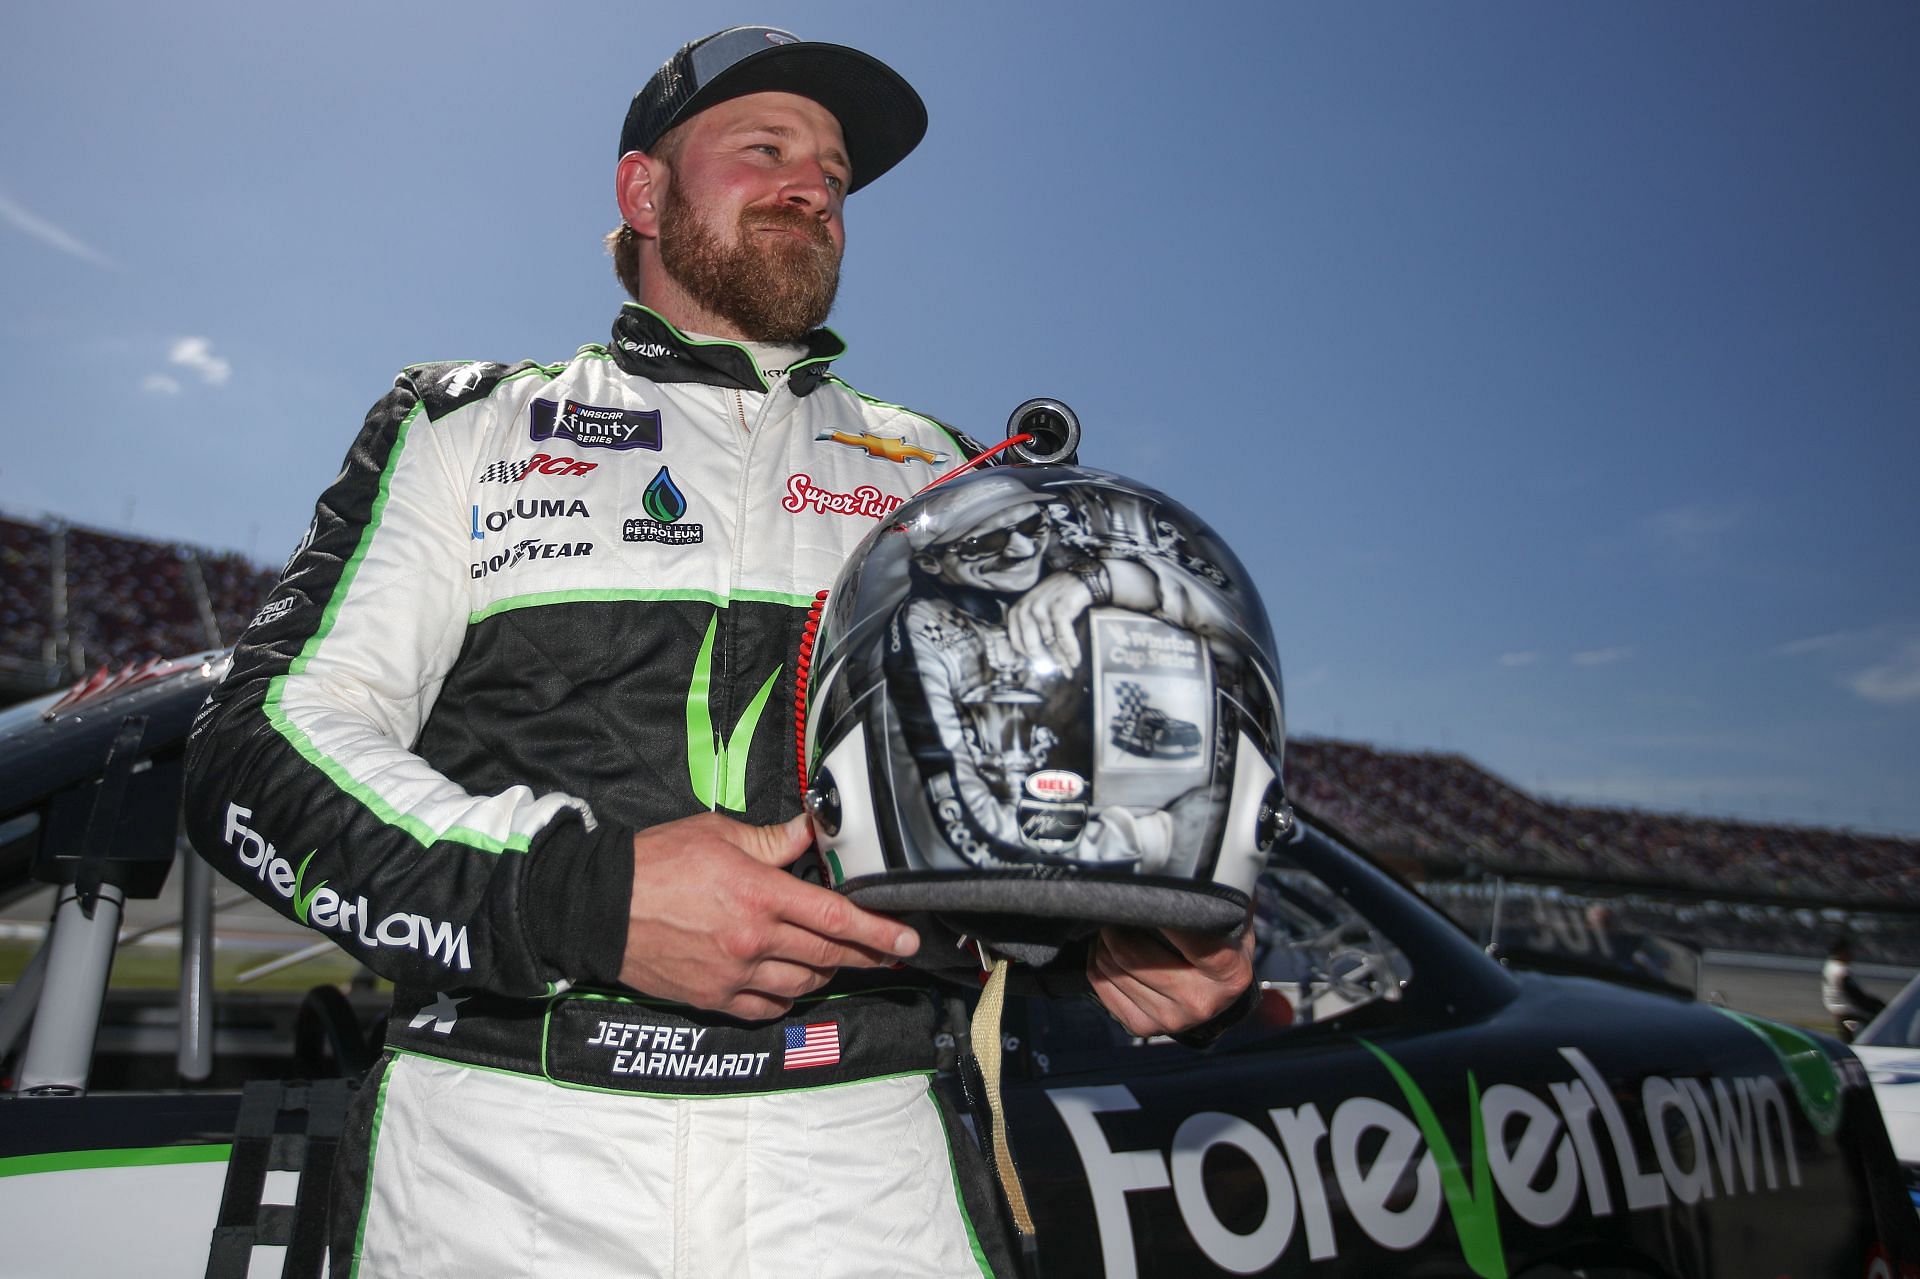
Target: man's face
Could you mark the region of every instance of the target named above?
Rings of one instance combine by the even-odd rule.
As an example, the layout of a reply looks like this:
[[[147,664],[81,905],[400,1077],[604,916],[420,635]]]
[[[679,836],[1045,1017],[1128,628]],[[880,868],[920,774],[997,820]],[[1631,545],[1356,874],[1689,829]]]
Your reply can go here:
[[[834,299],[844,242],[843,199],[851,174],[839,125],[832,113],[810,99],[783,93],[760,93],[723,102],[689,120],[670,155],[667,187],[661,192],[659,253],[664,270],[699,307],[732,323],[748,340],[794,342],[825,321]]]
[[[954,539],[921,553],[924,567],[948,583],[980,590],[1008,593],[1022,592],[1036,585],[1044,570],[1044,553],[1051,536],[1043,506],[1031,505],[1000,512],[973,526]]]

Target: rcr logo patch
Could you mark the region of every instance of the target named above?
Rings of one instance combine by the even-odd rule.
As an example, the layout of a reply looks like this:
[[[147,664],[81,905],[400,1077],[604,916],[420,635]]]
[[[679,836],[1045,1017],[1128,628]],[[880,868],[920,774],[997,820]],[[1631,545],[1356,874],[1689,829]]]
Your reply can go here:
[[[541,453],[524,460],[506,460],[495,462],[483,470],[478,477],[479,483],[506,483],[519,482],[534,474],[559,477],[572,477],[583,476],[596,469],[597,463],[577,461],[571,457]]]

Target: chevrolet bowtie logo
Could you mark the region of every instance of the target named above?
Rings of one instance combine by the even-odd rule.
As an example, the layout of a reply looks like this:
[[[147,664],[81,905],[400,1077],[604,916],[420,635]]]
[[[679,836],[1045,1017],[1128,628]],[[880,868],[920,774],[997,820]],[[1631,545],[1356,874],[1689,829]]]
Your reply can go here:
[[[869,456],[901,463],[914,459],[936,464],[946,461],[948,454],[930,451],[908,442],[903,438],[880,436],[869,433],[856,435],[837,430],[820,432],[816,437],[816,441],[828,441],[864,449]]]

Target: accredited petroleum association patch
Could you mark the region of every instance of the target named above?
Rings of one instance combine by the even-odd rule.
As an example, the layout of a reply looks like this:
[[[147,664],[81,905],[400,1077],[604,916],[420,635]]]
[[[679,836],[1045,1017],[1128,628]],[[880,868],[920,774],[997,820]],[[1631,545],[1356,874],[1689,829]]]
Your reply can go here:
[[[667,523],[649,518],[629,518],[623,522],[623,539],[628,542],[656,542],[672,545],[688,545],[704,541],[704,526],[700,524]]]

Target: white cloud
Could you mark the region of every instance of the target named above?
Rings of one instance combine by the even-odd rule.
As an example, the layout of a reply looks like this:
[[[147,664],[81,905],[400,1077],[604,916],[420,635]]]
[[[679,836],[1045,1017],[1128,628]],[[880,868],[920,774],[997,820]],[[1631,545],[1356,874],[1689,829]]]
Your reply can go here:
[[[1885,622],[1863,628],[1830,632],[1790,641],[1769,650],[1774,657],[1806,658],[1819,664],[1844,688],[1863,699],[1889,706],[1920,702],[1920,624],[1905,620]]]
[[[1630,658],[1634,651],[1632,647],[1618,646],[1608,648],[1585,650],[1573,653],[1570,659],[1574,665],[1584,667],[1595,667],[1613,664]]]
[[[171,363],[193,370],[209,385],[221,385],[227,382],[231,373],[231,366],[228,360],[211,354],[209,339],[202,337],[184,337],[175,341],[168,356]]]
[[[1861,632],[1836,631],[1795,640],[1778,646],[1771,651],[1774,656],[1793,657],[1845,648],[1863,637]]]
[[[1752,508],[1749,502],[1696,502],[1654,513],[1641,521],[1641,529],[1653,544],[1687,566],[1702,567],[1714,561],[1730,535],[1747,522]]]
[[[1886,661],[1858,672],[1846,681],[1849,688],[1863,698],[1888,705],[1920,701],[1920,640],[1910,640]]]
[[[141,389],[149,394],[162,395],[178,395],[182,389],[180,383],[172,377],[158,373],[147,376],[142,382]]]
[[[1541,654],[1536,651],[1518,651],[1502,654],[1499,659],[1499,664],[1504,667],[1520,667],[1533,664],[1539,660]]]
[[[17,230],[57,250],[97,266],[110,269],[115,265],[103,254],[62,228],[31,212],[5,195],[0,193],[0,218]]]

